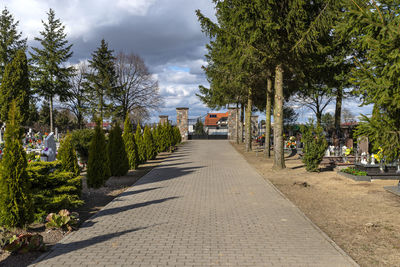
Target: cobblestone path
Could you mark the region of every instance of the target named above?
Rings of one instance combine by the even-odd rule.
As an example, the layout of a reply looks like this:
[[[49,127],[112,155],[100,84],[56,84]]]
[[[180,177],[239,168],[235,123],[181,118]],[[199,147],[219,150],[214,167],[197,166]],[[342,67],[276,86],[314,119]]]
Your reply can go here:
[[[34,266],[213,266],[358,266],[324,234],[309,221],[297,208],[259,175],[227,141],[211,141],[190,141],[180,147],[178,151],[99,212],[96,216],[85,222],[82,228],[66,237],[46,255],[40,258]]]

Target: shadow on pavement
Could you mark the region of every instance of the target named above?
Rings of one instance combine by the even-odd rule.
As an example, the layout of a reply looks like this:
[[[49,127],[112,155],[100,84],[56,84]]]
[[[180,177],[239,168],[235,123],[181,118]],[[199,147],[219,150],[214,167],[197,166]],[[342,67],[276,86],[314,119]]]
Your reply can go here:
[[[34,264],[40,263],[42,261],[53,258],[65,254],[81,249],[100,243],[107,241],[113,238],[118,237],[123,235],[141,230],[152,227],[157,225],[153,225],[146,227],[140,227],[129,230],[113,233],[98,236],[84,240],[80,241],[73,242],[65,244],[59,243],[54,246],[49,254],[45,258],[41,258],[36,262]]]
[[[139,180],[135,185],[140,185],[153,183],[160,182],[168,180],[175,179],[194,172],[198,169],[204,168],[203,166],[191,167],[169,167],[172,166],[178,166],[183,164],[185,163],[176,163],[178,164],[162,165],[158,166],[157,168],[153,169],[153,171],[146,176]]]
[[[155,190],[160,189],[165,187],[153,187],[155,188],[150,188],[144,189],[133,191],[126,191],[120,194],[117,199],[114,200],[118,201],[122,201],[118,198],[127,196],[131,195],[135,195],[137,194],[146,192]]]
[[[166,198],[139,203],[123,206],[108,209],[104,209],[97,213],[92,219],[115,214],[134,209],[151,205],[158,204],[171,200],[176,199],[181,197],[169,197],[167,198]],[[87,223],[90,227],[91,222],[93,226],[93,224],[91,220],[85,223],[81,228],[83,228],[87,227],[86,225]]]

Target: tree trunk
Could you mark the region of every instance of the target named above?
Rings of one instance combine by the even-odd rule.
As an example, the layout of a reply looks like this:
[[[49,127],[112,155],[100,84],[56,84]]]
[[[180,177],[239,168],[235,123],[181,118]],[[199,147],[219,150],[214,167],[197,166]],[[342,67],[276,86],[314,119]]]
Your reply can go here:
[[[317,122],[317,126],[319,127],[321,126],[322,118],[322,112],[318,109],[316,113]]]
[[[274,119],[274,160],[273,169],[280,170],[286,168],[284,158],[284,151],[283,128],[283,103],[284,99],[283,90],[283,68],[282,64],[276,65],[275,74],[275,86]]]
[[[241,111],[240,126],[240,143],[243,143],[243,136],[244,120],[245,106],[242,102],[241,107]]]
[[[252,151],[251,150],[251,141],[252,143],[251,136],[251,124],[252,106],[252,88],[249,88],[248,95],[248,101],[246,109],[245,123],[246,131],[245,142],[246,152]]]
[[[239,144],[239,102],[237,102],[236,107],[236,143]]]
[[[340,132],[341,119],[341,115],[343,96],[343,87],[342,89],[341,87],[337,89],[336,100],[335,117],[334,128],[335,126],[335,131],[338,135]]]
[[[270,145],[271,125],[271,115],[272,95],[272,82],[271,77],[268,77],[267,82],[266,102],[266,125],[265,140],[265,144],[264,155],[268,158],[272,157],[271,156],[270,149]]]
[[[49,105],[50,107],[49,106],[50,118],[50,133],[53,132],[53,98],[52,95],[49,99]]]

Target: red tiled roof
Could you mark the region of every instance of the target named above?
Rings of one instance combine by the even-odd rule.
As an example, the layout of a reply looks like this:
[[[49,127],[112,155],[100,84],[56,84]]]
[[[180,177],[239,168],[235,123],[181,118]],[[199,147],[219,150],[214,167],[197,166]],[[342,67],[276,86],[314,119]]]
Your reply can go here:
[[[208,113],[205,119],[205,126],[217,126],[217,122],[222,118],[230,116],[228,112],[225,113]],[[215,115],[215,117],[211,117],[211,115]]]

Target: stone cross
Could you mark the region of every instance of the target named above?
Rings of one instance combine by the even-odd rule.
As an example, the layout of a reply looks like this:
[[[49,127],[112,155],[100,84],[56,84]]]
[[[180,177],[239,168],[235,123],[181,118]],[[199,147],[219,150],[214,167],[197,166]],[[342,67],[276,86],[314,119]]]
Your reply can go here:
[[[49,134],[44,141],[44,144],[47,149],[46,151],[43,151],[43,155],[44,153],[47,157],[47,161],[55,161],[56,159],[56,144],[54,138],[54,134],[53,132]]]

